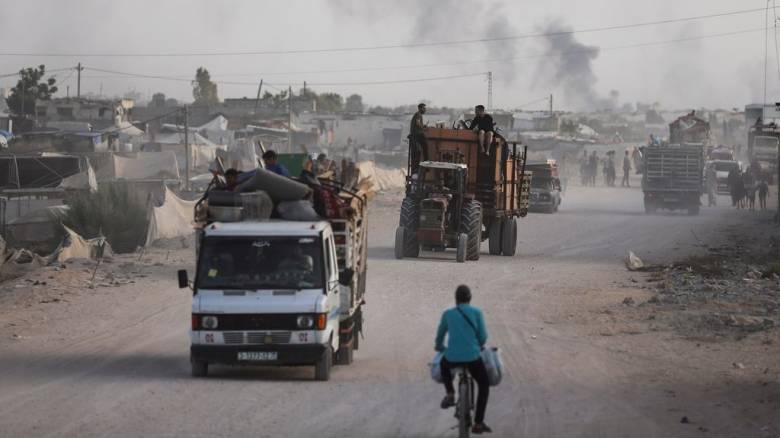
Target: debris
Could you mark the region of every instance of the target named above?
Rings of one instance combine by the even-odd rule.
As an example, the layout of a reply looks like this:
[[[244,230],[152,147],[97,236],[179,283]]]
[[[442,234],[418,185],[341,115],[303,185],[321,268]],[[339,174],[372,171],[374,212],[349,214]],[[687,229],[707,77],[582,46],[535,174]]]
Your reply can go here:
[[[690,424],[690,421],[687,416],[683,416],[680,421],[680,423],[685,424]]]
[[[622,304],[629,306],[631,306],[635,305],[635,300],[631,297],[625,297],[623,301],[622,300]]]
[[[731,365],[736,369],[741,369],[739,370],[745,369],[745,367],[742,363],[738,362],[735,362]]]
[[[627,257],[625,261],[626,266],[629,271],[637,271],[643,269],[645,266],[643,262],[639,257],[635,255],[633,251],[629,251]]]

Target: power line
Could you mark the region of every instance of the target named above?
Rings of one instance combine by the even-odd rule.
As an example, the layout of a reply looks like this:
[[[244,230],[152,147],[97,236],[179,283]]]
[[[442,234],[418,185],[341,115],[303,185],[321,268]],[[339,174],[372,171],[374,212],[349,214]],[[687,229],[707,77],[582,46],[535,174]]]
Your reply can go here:
[[[768,29],[768,27],[758,28],[675,39],[649,42],[599,48],[597,47],[574,50],[558,53],[544,53],[507,58],[498,58],[459,62],[400,66],[361,69],[331,70],[332,72],[390,70],[397,69],[439,67],[476,65],[496,63],[504,63],[514,61],[536,59],[540,58],[573,56],[578,54],[647,47],[687,42],[752,33]],[[155,79],[190,83],[193,80],[184,78],[183,75],[174,76],[133,73],[90,67],[84,69],[122,77],[132,77],[150,79]],[[256,86],[258,82],[230,81],[213,80],[216,84],[231,85],[239,85]],[[285,85],[264,83],[264,84],[279,91],[283,91],[276,85]],[[252,76],[260,77],[269,75],[272,73],[257,73]],[[399,81],[374,81],[371,83],[395,83]],[[341,85],[368,84],[370,83],[337,83]],[[331,85],[326,83],[311,83],[308,85]],[[312,74],[312,71],[305,72],[301,70],[300,74]],[[97,77],[111,77],[109,76],[93,76]],[[411,80],[412,83],[420,80]]]
[[[66,67],[68,68],[48,69],[44,71],[47,73],[52,73],[65,71],[70,70],[72,70],[76,67]],[[0,74],[0,78],[2,78],[18,76],[21,74],[21,71],[16,71],[18,72],[4,74]]]
[[[709,19],[763,12],[765,8],[755,8],[720,13],[627,24],[602,27],[586,28],[578,30],[549,32],[474,39],[410,43],[332,48],[303,49],[238,51],[204,52],[136,53],[63,53],[43,52],[39,53],[29,52],[0,52],[0,56],[36,56],[59,57],[159,57],[189,57],[222,56],[273,55],[279,55],[345,52],[432,47],[495,42],[535,38],[563,36],[584,33],[591,33],[618,30]]]

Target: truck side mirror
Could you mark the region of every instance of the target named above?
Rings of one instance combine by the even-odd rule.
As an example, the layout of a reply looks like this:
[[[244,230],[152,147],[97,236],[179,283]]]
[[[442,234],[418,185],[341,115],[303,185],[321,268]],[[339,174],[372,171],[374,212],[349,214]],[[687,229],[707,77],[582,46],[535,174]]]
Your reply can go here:
[[[350,268],[346,268],[341,272],[339,274],[339,284],[343,285],[344,286],[348,286],[351,282],[354,275],[354,270]]]
[[[189,285],[188,274],[186,270],[178,270],[177,272],[179,289],[180,288],[187,288]]]

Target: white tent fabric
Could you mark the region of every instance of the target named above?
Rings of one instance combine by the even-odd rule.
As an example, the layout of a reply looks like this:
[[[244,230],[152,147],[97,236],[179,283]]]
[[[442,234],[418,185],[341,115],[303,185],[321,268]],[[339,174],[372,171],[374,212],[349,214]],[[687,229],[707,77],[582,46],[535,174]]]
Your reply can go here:
[[[158,240],[190,235],[193,231],[193,214],[195,205],[198,201],[186,201],[178,197],[171,191],[166,188],[164,204],[158,207],[152,207],[146,242],[147,246],[151,245]]]
[[[73,259],[97,259],[106,256],[112,255],[112,250],[110,245],[105,238],[100,237],[93,239],[86,240],[77,233],[66,226],[62,225],[65,231],[65,237],[62,243],[49,257],[49,264],[55,261],[62,262]]]
[[[359,170],[359,179],[361,182],[366,181],[370,182],[373,186],[374,191],[385,190],[396,188],[400,188],[405,186],[405,172],[401,169],[396,169],[390,170],[377,167],[373,161],[363,161],[356,163],[355,167]]]
[[[218,131],[227,131],[228,125],[228,121],[223,115],[219,115],[212,120],[198,127],[197,126],[197,130]]]
[[[87,163],[87,169],[83,172],[64,178],[58,187],[65,189],[72,189],[77,190],[82,189],[86,189],[93,193],[97,191],[97,180],[96,175],[90,163]]]
[[[117,126],[113,126],[105,129],[101,132],[108,133],[118,133],[122,136],[129,137],[140,137],[145,135],[144,131],[136,127],[131,123],[127,121],[120,121]]]
[[[133,157],[125,157],[113,155],[114,177],[118,179],[136,180],[143,179],[153,179],[162,178],[179,179],[180,176],[176,156],[171,150],[166,152],[150,152],[138,153]]]

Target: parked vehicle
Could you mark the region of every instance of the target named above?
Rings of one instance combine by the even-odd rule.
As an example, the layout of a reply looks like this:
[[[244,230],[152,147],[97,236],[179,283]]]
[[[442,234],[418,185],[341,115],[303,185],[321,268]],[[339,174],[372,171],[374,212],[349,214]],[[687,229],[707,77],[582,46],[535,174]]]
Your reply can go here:
[[[728,182],[728,176],[732,169],[735,169],[741,172],[741,167],[739,162],[730,160],[713,160],[707,162],[706,166],[708,167],[713,166],[716,173],[717,183],[717,194],[726,194],[730,193],[730,190]]]

